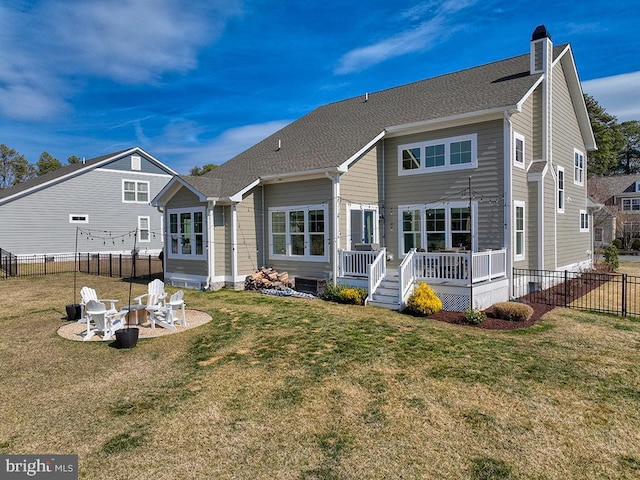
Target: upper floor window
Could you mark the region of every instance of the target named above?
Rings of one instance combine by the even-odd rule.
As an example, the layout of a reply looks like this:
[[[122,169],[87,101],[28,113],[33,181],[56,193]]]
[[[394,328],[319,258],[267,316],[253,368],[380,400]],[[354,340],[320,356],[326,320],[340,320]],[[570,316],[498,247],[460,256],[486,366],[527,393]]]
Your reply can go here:
[[[123,202],[132,203],[149,203],[149,182],[145,181],[123,180]]]
[[[287,257],[291,259],[308,260],[324,260],[328,259],[327,237],[328,213],[326,205],[279,207],[269,209],[270,247],[270,257]]]
[[[558,195],[557,199],[558,203],[557,205],[557,209],[559,213],[564,213],[565,195],[565,185],[564,168],[559,166],[557,167],[558,181],[557,185],[558,189]]]
[[[640,212],[640,198],[623,198],[622,201],[622,210],[628,212]]]
[[[204,247],[205,243],[204,208],[190,209],[174,209],[168,211],[169,219],[169,228],[167,233],[169,237],[169,256],[178,257],[204,257],[205,251]]]
[[[524,168],[525,164],[525,139],[523,135],[514,132],[514,152],[513,156],[514,160],[514,164],[519,167]]]
[[[584,154],[578,150],[574,150],[574,183],[580,185],[584,185]]]
[[[399,170],[399,175],[473,168],[477,167],[477,134],[461,136],[398,146]]]

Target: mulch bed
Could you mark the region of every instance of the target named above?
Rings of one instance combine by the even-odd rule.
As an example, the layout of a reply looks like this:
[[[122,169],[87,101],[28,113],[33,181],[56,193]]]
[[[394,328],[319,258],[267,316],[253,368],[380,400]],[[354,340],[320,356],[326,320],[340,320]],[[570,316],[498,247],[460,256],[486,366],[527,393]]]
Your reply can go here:
[[[529,327],[538,321],[546,313],[553,309],[555,306],[538,303],[528,303],[533,309],[533,315],[525,322],[517,322],[500,319],[495,317],[491,308],[485,310],[488,319],[477,325],[471,325],[466,323],[461,312],[442,311],[429,316],[428,318],[449,323],[464,325],[477,328],[495,330],[509,330]]]

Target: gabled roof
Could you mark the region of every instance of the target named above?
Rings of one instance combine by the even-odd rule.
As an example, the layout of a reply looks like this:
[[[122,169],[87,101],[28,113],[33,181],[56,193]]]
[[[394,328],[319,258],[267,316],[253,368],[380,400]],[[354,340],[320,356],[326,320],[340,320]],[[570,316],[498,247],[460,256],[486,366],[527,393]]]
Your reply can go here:
[[[640,192],[636,191],[636,185],[640,180],[640,173],[633,175],[624,175],[594,176],[588,179],[588,194],[595,200],[603,203],[612,198],[618,196],[625,194],[633,194],[631,196],[638,196]]]
[[[229,199],[248,189],[259,181],[280,176],[317,172],[344,171],[345,165],[361,153],[363,148],[387,134],[419,125],[448,121],[478,118],[484,115],[500,115],[505,111],[519,111],[521,103],[539,82],[542,74],[530,74],[530,55],[526,54],[496,62],[321,106],[208,173],[203,178],[219,179],[221,183],[217,197]],[[554,58],[567,52],[567,45],[554,47]],[[183,176],[184,181],[198,188],[194,181]],[[161,199],[159,194],[154,201]]]
[[[127,149],[93,158],[80,163],[67,165],[46,174],[39,176],[33,178],[9,188],[0,190],[0,204],[4,203],[13,197],[35,191],[74,176],[81,174],[85,171],[93,169],[128,155],[137,153],[142,155],[155,163],[171,175],[177,175],[177,172],[165,165],[137,146]]]

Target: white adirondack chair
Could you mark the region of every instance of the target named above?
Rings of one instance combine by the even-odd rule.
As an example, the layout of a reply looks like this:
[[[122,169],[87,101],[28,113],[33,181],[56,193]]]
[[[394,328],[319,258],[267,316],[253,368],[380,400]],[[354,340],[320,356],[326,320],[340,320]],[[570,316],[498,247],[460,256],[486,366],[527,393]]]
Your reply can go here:
[[[123,318],[126,312],[121,312],[109,313],[104,303],[96,300],[88,300],[86,307],[86,317],[87,331],[83,340],[87,340],[98,334],[102,335],[105,341],[115,334],[115,332],[123,327]]]
[[[97,294],[95,289],[85,286],[80,290],[81,298],[81,317],[79,322],[85,321],[86,311],[85,313],[86,306],[89,301],[93,301],[105,303],[109,303],[110,307],[107,311],[107,313],[113,314],[118,312],[115,305],[119,300],[111,299],[98,299]]]
[[[156,302],[161,302],[165,299],[167,295],[164,289],[164,282],[158,279],[156,279],[148,284],[148,291],[147,293],[134,298],[138,303],[140,305],[144,305],[143,300],[144,298],[152,295],[156,297]],[[149,302],[147,300],[147,306],[149,306]]]
[[[146,308],[149,311],[152,328],[155,328],[156,324],[175,332],[177,323],[183,326],[187,326],[185,310],[185,306],[183,298],[184,292],[181,290],[174,293],[164,305],[160,307]]]

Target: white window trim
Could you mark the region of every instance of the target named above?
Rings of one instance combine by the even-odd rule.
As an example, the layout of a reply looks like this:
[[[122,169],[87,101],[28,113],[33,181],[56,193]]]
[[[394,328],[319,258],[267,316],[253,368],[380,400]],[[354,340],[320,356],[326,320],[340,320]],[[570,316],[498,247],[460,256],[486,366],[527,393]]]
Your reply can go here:
[[[526,247],[526,207],[525,202],[521,201],[514,201],[513,220],[513,243],[514,261],[520,261],[525,259]],[[522,208],[523,216],[522,243],[522,254],[517,254],[516,247],[517,226],[516,213],[518,208]]]
[[[583,186],[585,178],[585,166],[586,158],[583,152],[579,151],[581,150],[574,149],[573,163],[574,169],[574,184],[576,185]],[[576,155],[580,155],[582,159],[582,165],[579,171],[581,172],[580,179],[577,178],[576,173],[576,164],[575,166]]]
[[[526,162],[526,145],[524,136],[514,131],[513,136],[513,164],[517,167],[524,169]],[[522,141],[522,162],[517,161],[517,151],[516,147],[517,143],[517,139]]]
[[[69,214],[69,223],[74,224],[88,224],[89,222],[89,215],[85,214]],[[83,219],[82,220],[76,219],[73,218],[75,217],[83,217]]]
[[[149,216],[138,216],[138,239],[137,239],[139,243],[147,243],[151,242],[151,217]],[[143,230],[147,230],[148,234],[148,237],[145,241],[142,237],[141,233]],[[147,222],[147,228],[143,229],[141,225],[141,220],[146,218]]]
[[[398,158],[398,174],[399,176],[451,171],[477,168],[477,134],[470,134],[461,136],[451,137],[420,142],[409,144],[399,145],[397,150]],[[462,164],[450,165],[450,144],[463,141],[471,141],[471,162]],[[445,144],[445,165],[434,167],[425,167],[426,158],[425,153],[425,147],[442,144]],[[421,152],[420,167],[416,169],[407,170],[403,170],[402,151],[407,149],[420,148]]]
[[[582,210],[581,208],[580,213],[580,217],[579,231],[582,232],[589,232],[590,230],[589,226],[590,222],[589,218],[589,214],[587,210]],[[587,220],[586,221],[586,227],[583,227],[583,219]]]
[[[148,181],[127,179],[122,179],[122,203],[127,203],[150,204],[151,199],[150,186],[150,182]],[[125,182],[134,183],[135,185],[135,194],[136,200],[125,200]],[[147,184],[147,189],[146,193],[148,198],[147,201],[141,201],[137,200],[138,198],[138,184]]]
[[[312,262],[327,262],[329,259],[330,244],[329,239],[330,234],[329,230],[330,226],[327,203],[317,205],[309,205],[270,207],[268,211],[269,242],[268,258],[273,259]],[[324,231],[325,241],[324,250],[325,254],[323,256],[306,254],[304,255],[291,255],[291,247],[289,225],[289,213],[293,211],[304,211],[305,230],[304,234],[305,240],[305,245],[310,245],[309,236],[311,233],[308,226],[309,218],[309,210],[322,210],[324,213]],[[286,249],[287,253],[283,255],[273,253],[272,214],[275,212],[285,212],[285,227]],[[306,247],[305,252],[310,252]]]
[[[639,209],[633,209],[634,202],[635,203],[640,205],[640,197],[626,197],[621,199],[621,208],[623,212],[633,213],[635,213],[633,212],[640,213],[640,206]],[[625,208],[625,203],[628,202],[629,206],[629,208]]]
[[[348,243],[347,247],[348,251],[352,249],[355,243],[360,243],[359,241],[353,242],[352,236],[351,215],[351,211],[356,210],[362,211],[369,210],[374,211],[374,219],[375,223],[374,228],[374,239],[373,243],[379,243],[379,209],[377,205],[361,204],[354,204],[348,203],[346,207],[347,215],[346,219],[348,236],[347,243]]]
[[[131,158],[131,170],[136,171],[141,171],[141,157],[136,155],[132,155]]]
[[[399,250],[398,255],[400,259],[406,256],[404,245],[404,233],[402,223],[402,215],[404,211],[411,210],[420,210],[420,229],[421,241],[423,245],[427,238],[426,223],[426,211],[433,209],[445,209],[445,248],[448,249],[452,248],[451,241],[452,234],[451,229],[451,209],[456,208],[465,208],[469,207],[469,201],[452,201],[454,202],[409,205],[398,205],[398,242]],[[471,206],[471,220],[472,226],[471,235],[472,243],[471,247],[473,252],[477,252],[477,227],[478,223],[477,216],[477,201],[472,201]]]
[[[166,231],[166,251],[167,258],[175,258],[200,260],[205,259],[207,255],[207,219],[205,209],[204,207],[197,207],[193,208],[185,208],[171,209],[167,210],[167,219],[168,219]],[[203,253],[199,255],[194,253],[188,254],[183,254],[180,241],[178,243],[178,253],[172,253],[171,242],[172,237],[171,228],[170,215],[175,213],[178,217],[178,233],[176,235],[181,239],[180,226],[180,213],[195,213],[197,212],[202,212],[203,230],[202,234],[203,240]],[[191,232],[192,237],[193,251],[195,253],[195,232]]]
[[[564,209],[566,201],[566,178],[565,169],[560,166],[557,167],[558,175],[557,200],[556,205],[558,213],[564,213]],[[560,182],[560,171],[562,174],[562,187],[561,189]],[[562,197],[562,203],[560,206],[559,201]]]

